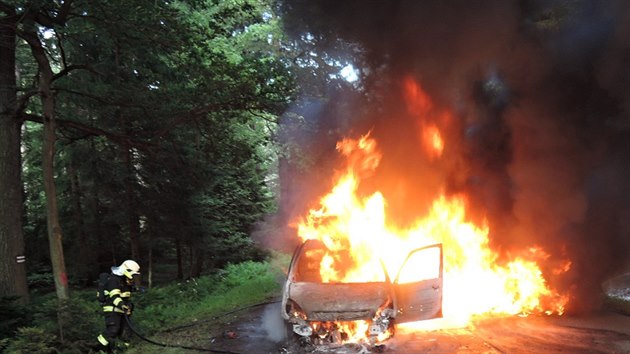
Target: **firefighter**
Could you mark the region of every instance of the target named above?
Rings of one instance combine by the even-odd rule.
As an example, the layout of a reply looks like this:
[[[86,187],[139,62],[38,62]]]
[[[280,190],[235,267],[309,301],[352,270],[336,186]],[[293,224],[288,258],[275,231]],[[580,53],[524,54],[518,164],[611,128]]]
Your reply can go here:
[[[132,288],[140,273],[140,266],[134,260],[126,260],[119,266],[111,266],[111,273],[105,273],[101,275],[98,297],[101,302],[105,320],[105,331],[97,337],[101,347],[100,350],[107,352],[112,352],[118,347],[129,345],[121,339],[124,332],[126,325],[125,315],[130,316],[133,309],[133,305],[130,300]]]

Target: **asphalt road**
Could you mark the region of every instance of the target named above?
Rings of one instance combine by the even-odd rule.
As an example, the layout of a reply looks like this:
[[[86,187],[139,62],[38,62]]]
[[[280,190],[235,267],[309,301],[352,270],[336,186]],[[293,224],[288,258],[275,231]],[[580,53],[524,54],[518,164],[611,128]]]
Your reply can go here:
[[[385,353],[389,354],[414,353],[560,353],[630,353],[630,317],[610,312],[602,312],[584,316],[562,316],[556,317],[542,316],[495,318],[483,320],[465,328],[438,330],[409,330],[398,329],[395,336],[379,348],[369,348],[358,345],[350,345],[307,348],[288,348],[284,339],[284,325],[279,317],[278,303],[252,309],[232,318],[214,331],[208,331],[207,342],[194,344],[198,346],[246,354],[318,354],[322,353],[353,354]]]
[[[513,317],[488,319],[466,328],[424,332],[420,331],[404,333],[399,332],[389,345],[387,353],[581,353],[630,353],[630,317],[609,313],[601,313],[582,317]]]

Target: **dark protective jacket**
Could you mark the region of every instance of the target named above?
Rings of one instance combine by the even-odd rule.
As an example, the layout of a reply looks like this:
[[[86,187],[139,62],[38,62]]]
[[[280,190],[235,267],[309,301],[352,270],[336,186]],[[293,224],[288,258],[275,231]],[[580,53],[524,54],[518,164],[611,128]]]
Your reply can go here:
[[[119,276],[112,273],[108,277],[102,290],[104,297],[103,308],[106,330],[97,337],[98,342],[103,346],[102,348],[108,352],[114,348],[125,332],[125,323],[124,314],[130,315],[132,306],[130,300],[132,287],[128,285],[124,276]]]
[[[128,285],[123,276],[118,276],[114,274],[110,274],[104,289],[105,301],[103,305],[103,312],[111,312],[124,313],[123,305],[130,306],[130,300],[132,287]]]

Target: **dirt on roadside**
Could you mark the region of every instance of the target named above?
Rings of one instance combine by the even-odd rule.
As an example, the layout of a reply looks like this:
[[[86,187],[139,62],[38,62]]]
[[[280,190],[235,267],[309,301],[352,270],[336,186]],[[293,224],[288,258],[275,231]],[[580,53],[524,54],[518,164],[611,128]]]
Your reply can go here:
[[[206,350],[182,350],[181,353],[195,353],[211,351],[244,354],[273,354],[286,353],[285,344],[285,330],[284,323],[280,316],[279,303],[272,302],[251,307],[211,319],[197,321],[188,325],[168,329],[160,333],[160,338],[166,343],[173,346],[193,347]]]

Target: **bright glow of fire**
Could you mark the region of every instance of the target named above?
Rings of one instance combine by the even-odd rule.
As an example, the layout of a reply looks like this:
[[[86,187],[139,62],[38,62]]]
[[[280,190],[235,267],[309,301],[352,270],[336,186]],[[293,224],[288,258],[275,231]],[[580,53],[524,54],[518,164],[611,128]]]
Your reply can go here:
[[[357,140],[345,139],[338,143],[337,150],[347,158],[347,167],[339,176],[332,190],[321,198],[319,207],[313,210],[297,225],[299,238],[304,239],[320,239],[332,252],[323,258],[320,270],[323,282],[360,282],[383,281],[382,260],[391,279],[395,278],[403,260],[412,249],[442,242],[444,255],[443,320],[435,323],[438,328],[469,325],[474,317],[501,314],[528,314],[533,313],[562,314],[568,298],[559,294],[549,287],[537,262],[549,256],[540,248],[534,246],[508,261],[499,262],[497,254],[489,246],[489,227],[485,224],[477,225],[467,219],[467,201],[464,195],[448,196],[438,191],[427,215],[421,215],[411,227],[402,229],[389,222],[386,217],[387,201],[379,191],[362,197],[357,193],[362,177],[378,168],[381,157],[376,142],[369,133]],[[425,114],[434,106],[419,86],[406,83],[407,97],[415,98],[416,105],[410,105],[410,110]],[[437,125],[423,125],[428,128],[425,136],[435,151],[443,151],[445,144]],[[419,270],[432,268],[425,265],[404,266],[416,280],[427,279],[433,274],[421,274]],[[568,271],[571,262],[565,262],[559,271]]]
[[[424,127],[422,139],[426,150],[428,155],[433,158],[441,156],[444,148],[444,142],[442,138],[438,128],[434,125],[428,125]]]

